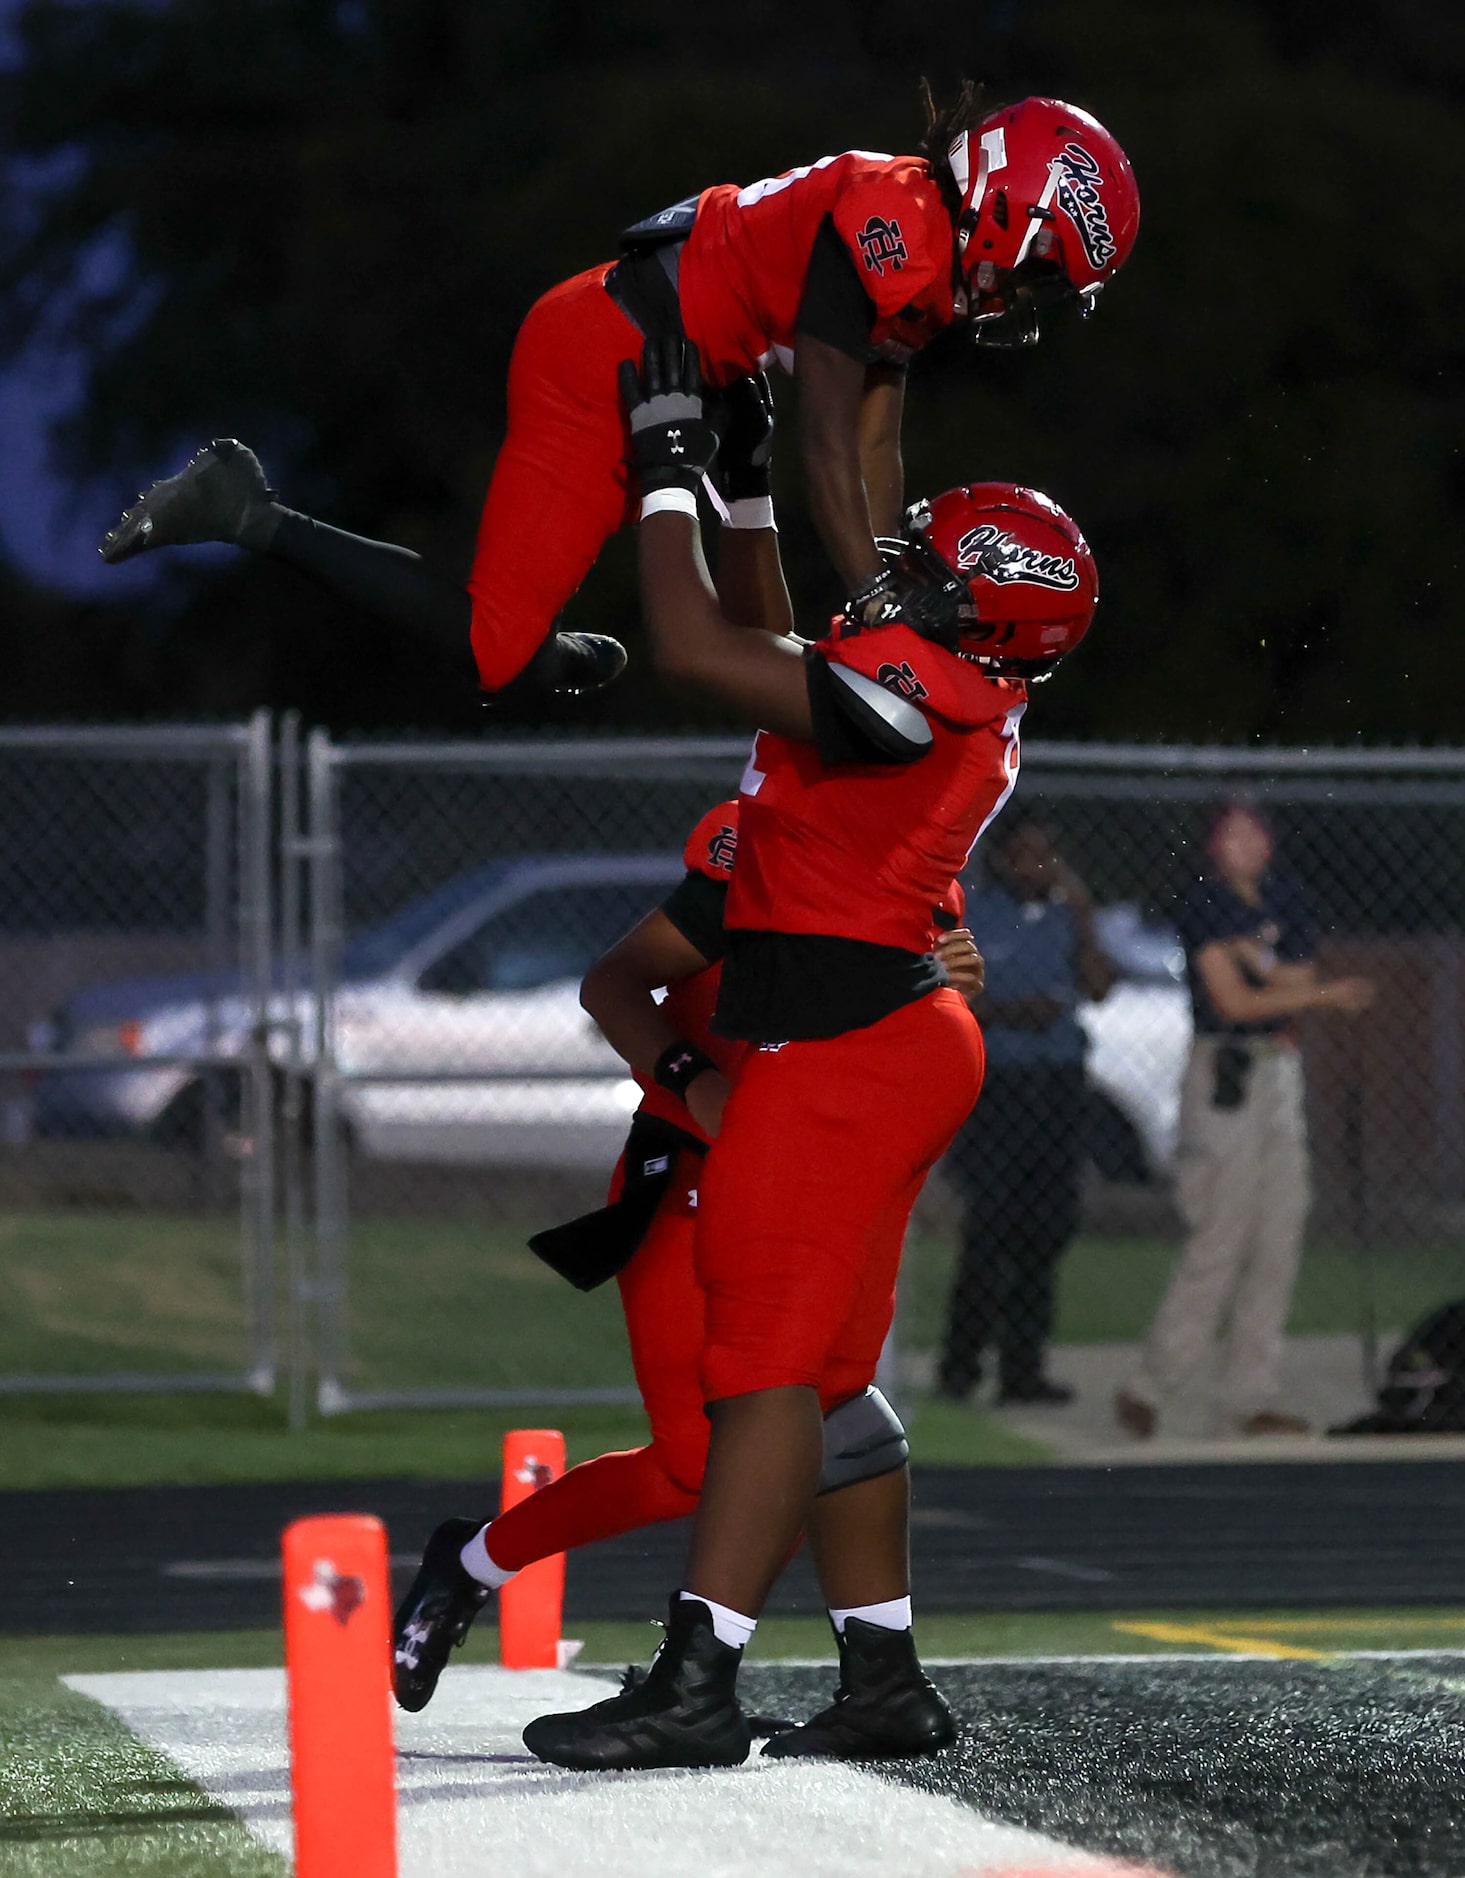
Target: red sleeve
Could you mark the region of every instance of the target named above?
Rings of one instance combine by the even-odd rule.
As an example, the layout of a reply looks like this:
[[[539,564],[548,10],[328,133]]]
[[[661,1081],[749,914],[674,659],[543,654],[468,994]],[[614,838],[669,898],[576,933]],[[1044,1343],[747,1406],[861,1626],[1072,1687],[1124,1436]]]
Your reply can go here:
[[[696,873],[725,886],[731,875],[736,852],[738,821],[738,804],[735,799],[717,805],[702,816],[689,835],[684,851],[684,863],[689,871]]]
[[[986,676],[978,666],[951,653],[915,633],[909,626],[900,623],[817,642],[816,650],[832,660],[870,677],[918,706],[924,712],[959,728],[970,729],[1002,717],[1026,696],[1021,686]]]
[[[957,926],[964,924],[966,899],[964,889],[959,880],[953,880],[939,904],[942,910],[954,916]]]
[[[931,286],[940,268],[949,265],[949,256],[937,257],[931,253],[925,216],[906,190],[889,177],[867,176],[854,179],[835,200],[831,214],[835,228],[853,258],[859,279],[882,321],[892,319]]]

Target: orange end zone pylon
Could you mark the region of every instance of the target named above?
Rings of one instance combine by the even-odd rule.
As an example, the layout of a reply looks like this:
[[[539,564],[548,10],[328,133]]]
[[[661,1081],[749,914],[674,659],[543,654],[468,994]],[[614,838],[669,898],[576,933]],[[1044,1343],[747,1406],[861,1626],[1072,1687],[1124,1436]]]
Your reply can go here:
[[[562,1552],[524,1567],[498,1591],[501,1664],[512,1669],[558,1667],[561,1660],[561,1639],[566,1559]],[[565,1467],[565,1442],[562,1432],[551,1430],[513,1430],[504,1439],[502,1505],[504,1511],[563,1474]]]
[[[391,1634],[386,1533],[380,1520],[366,1515],[334,1515],[297,1520],[283,1534],[284,1614],[297,1878],[396,1878],[396,1791],[390,1680]]]

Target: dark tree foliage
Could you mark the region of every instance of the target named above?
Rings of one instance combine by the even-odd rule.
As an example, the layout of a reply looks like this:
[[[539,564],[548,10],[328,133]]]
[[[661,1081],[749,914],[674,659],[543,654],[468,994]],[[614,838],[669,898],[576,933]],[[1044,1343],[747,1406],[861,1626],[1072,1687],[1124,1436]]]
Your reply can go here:
[[[1054,332],[1034,354],[977,356],[955,340],[913,367],[906,449],[911,491],[992,476],[1034,481],[1071,507],[1096,545],[1105,592],[1092,642],[1041,695],[1033,726],[1047,734],[1345,739],[1460,736],[1459,437],[1465,406],[1465,256],[1456,194],[1465,166],[1465,16],[1442,0],[1326,7],[1318,0],[992,1],[911,8],[822,0],[698,10],[657,0],[544,0],[532,7],[449,0],[34,0],[22,13],[23,61],[0,79],[0,144],[30,185],[0,217],[0,326],[13,346],[41,334],[85,350],[88,396],[56,443],[104,526],[128,491],[213,433],[255,441],[290,499],[349,526],[404,541],[461,569],[502,426],[504,371],[517,322],[538,291],[612,252],[618,227],[713,180],[752,179],[841,147],[911,148],[920,131],[916,78],[984,77],[997,97],[1045,90],[1094,108],[1130,150],[1145,199],[1137,254],[1088,329]],[[130,677],[119,708],[182,713],[289,702],[335,724],[469,723],[474,711],[421,656],[281,571],[243,560],[201,572],[189,600],[112,663]],[[799,605],[811,615],[838,598],[804,517],[791,444],[777,465],[785,543]],[[641,659],[633,678],[573,720],[584,725],[709,721],[656,687]],[[637,635],[631,559],[618,542],[573,606],[576,621]]]

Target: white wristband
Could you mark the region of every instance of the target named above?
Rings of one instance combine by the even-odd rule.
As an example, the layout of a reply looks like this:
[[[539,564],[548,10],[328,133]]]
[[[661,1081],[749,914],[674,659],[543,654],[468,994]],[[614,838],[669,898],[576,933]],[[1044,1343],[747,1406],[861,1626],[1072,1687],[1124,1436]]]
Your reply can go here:
[[[696,496],[692,491],[677,487],[669,487],[651,492],[642,500],[638,520],[644,521],[654,514],[668,512],[684,514],[696,520],[698,515]]]
[[[737,499],[728,504],[727,527],[742,530],[777,530],[771,497]]]

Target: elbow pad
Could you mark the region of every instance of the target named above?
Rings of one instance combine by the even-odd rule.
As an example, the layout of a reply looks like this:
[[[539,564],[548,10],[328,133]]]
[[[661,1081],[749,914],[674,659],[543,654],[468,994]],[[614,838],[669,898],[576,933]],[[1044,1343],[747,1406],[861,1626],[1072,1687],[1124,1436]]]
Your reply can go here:
[[[876,756],[876,760],[901,763],[914,761],[927,753],[934,741],[930,723],[915,704],[864,674],[831,660],[828,664],[832,697],[840,714]]]

